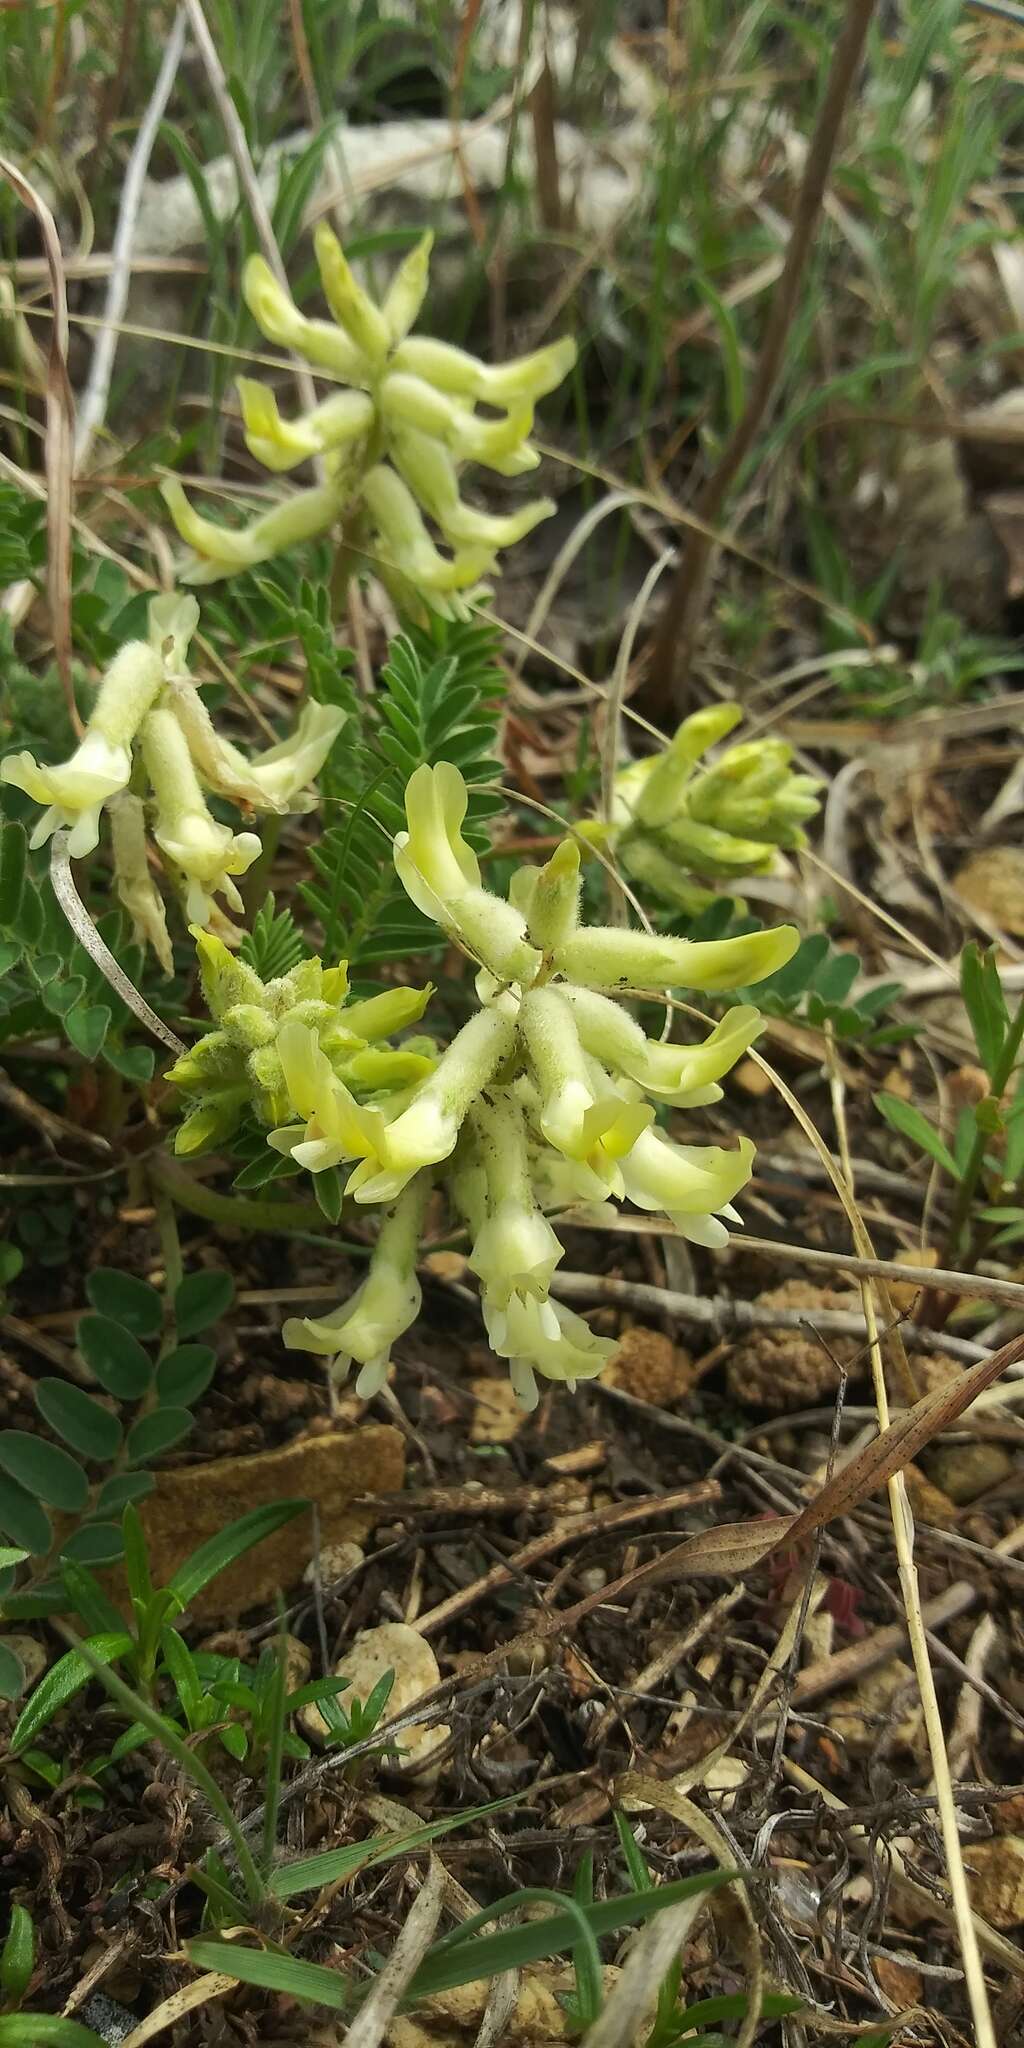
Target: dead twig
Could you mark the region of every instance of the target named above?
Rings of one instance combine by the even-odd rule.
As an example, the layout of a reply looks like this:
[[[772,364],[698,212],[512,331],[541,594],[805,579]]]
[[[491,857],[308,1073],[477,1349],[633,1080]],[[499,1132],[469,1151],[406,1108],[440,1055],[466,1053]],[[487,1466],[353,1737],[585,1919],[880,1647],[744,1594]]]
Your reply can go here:
[[[697,1296],[610,1276],[558,1271],[551,1280],[552,1291],[568,1301],[586,1300],[618,1303],[628,1308],[677,1318],[681,1321],[707,1329],[719,1338],[755,1328],[789,1328],[864,1339],[867,1328],[865,1317],[855,1311],[827,1309],[791,1309],[769,1306],[725,1296]],[[969,1364],[989,1358],[991,1349],[967,1339],[956,1339],[908,1322],[899,1326],[906,1341],[920,1349],[945,1352]]]

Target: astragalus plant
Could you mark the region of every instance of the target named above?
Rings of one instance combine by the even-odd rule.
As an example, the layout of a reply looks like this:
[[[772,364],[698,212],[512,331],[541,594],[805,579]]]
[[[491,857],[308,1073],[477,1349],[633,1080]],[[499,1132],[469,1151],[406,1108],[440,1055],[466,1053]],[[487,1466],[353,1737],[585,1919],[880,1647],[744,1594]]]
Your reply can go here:
[[[18,787],[44,808],[29,841],[34,849],[60,830],[67,830],[69,855],[81,859],[96,851],[102,813],[109,815],[116,892],[140,941],[150,944],[166,972],[172,967],[171,941],[163,899],[150,870],[147,843],[148,823],[170,885],[191,923],[235,932],[216,899],[237,912],[243,908],[236,881],[253,863],[262,849],[258,834],[216,820],[206,799],[209,791],[250,813],[275,814],[311,810],[316,800],[309,790],[345,718],[336,708],[309,701],[289,738],[251,759],[219,733],[188,668],[189,647],[200,615],[193,598],[170,594],[150,601],[148,638],[122,646],[102,679],[81,740],[67,761],[43,765],[27,750],[0,761],[0,780]]]
[[[653,1042],[624,1005],[631,998],[665,989],[726,990],[754,982],[784,964],[798,943],[791,926],[708,944],[580,922],[580,859],[576,842],[565,839],[544,867],[520,866],[504,899],[482,887],[478,860],[461,833],[468,793],[456,766],[417,769],[406,791],[407,829],[395,839],[394,862],[408,896],[476,963],[476,1008],[444,1047],[409,1049],[419,1068],[388,1070],[397,1053],[381,1049],[365,1067],[366,1005],[341,1005],[343,979],[321,980],[322,1006],[293,1005],[271,1020],[241,987],[239,1005],[210,990],[231,1050],[208,1086],[244,1087],[264,1122],[286,1099],[288,1112],[268,1132],[268,1144],[314,1174],[346,1165],[346,1196],[382,1214],[366,1277],[351,1297],[327,1316],[286,1321],[284,1343],[329,1357],[340,1379],[358,1364],[357,1391],[367,1397],[383,1384],[393,1346],[420,1311],[417,1251],[434,1190],[468,1232],[490,1343],[508,1365],[519,1400],[535,1405],[538,1376],[571,1384],[599,1373],[615,1348],[550,1294],[563,1249],[549,1216],[581,1201],[624,1201],[665,1216],[690,1240],[710,1248],[725,1244],[734,1201],[751,1175],[754,1146],[742,1137],[735,1148],[679,1145],[655,1125],[659,1107],[695,1108],[721,1099],[720,1079],[753,1040],[761,1022],[754,1008],[735,1008],[697,1045]],[[202,1046],[171,1072],[196,1097],[208,1094]],[[273,1088],[251,1064],[265,1055],[272,1062]],[[406,995],[410,1015],[419,1015],[422,992]],[[183,1130],[200,1129],[201,1099]],[[401,1022],[381,1008],[382,1032]],[[247,1032],[254,1052],[241,1058]]]
[[[483,593],[482,578],[494,568],[498,551],[515,543],[555,510],[550,499],[534,499],[503,516],[473,507],[460,496],[458,466],[469,460],[509,478],[536,468],[540,458],[528,440],[536,400],[555,389],[575,362],[575,343],[567,337],[506,365],[489,366],[465,351],[433,338],[410,336],[427,292],[432,235],[426,234],[403,262],[379,306],[356,281],[334,233],[322,222],[314,235],[321,283],[333,322],[301,314],[262,256],[250,257],[243,276],[243,297],[257,325],[270,342],[293,351],[340,388],[306,411],[286,420],[270,387],[247,377],[237,381],[246,439],[252,457],[273,472],[289,471],[313,459],[321,465],[321,479],[284,500],[240,530],[227,528],[196,513],[176,479],[162,486],[171,517],[192,552],[180,569],[183,580],[198,584],[218,580],[336,528],[355,567],[370,561],[407,619],[431,610],[460,616]],[[438,548],[426,521],[438,529],[447,551]]]

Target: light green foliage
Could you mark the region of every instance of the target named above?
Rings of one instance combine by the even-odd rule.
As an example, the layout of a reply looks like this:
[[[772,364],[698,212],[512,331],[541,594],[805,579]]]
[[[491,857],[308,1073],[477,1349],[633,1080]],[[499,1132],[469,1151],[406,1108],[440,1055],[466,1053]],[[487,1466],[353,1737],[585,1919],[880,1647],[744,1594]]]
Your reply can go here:
[[[568,338],[496,369],[448,343],[409,336],[427,294],[432,234],[423,237],[402,262],[379,305],[361,288],[331,228],[321,221],[313,237],[321,283],[334,322],[302,315],[262,255],[249,257],[242,279],[245,301],[262,334],[277,347],[291,349],[342,387],[291,420],[283,418],[272,389],[248,377],[237,380],[247,445],[255,459],[273,472],[289,471],[312,459],[320,463],[320,480],[261,514],[243,530],[226,529],[197,512],[176,480],[165,481],[162,492],[179,533],[192,549],[180,572],[184,581],[209,584],[344,524],[344,545],[355,566],[367,555],[407,618],[430,610],[459,618],[482,592],[481,577],[493,568],[499,549],[512,545],[555,509],[550,500],[537,499],[504,516],[476,509],[460,497],[458,468],[469,459],[507,477],[531,470],[540,459],[528,440],[536,400],[557,386],[575,362],[575,343]],[[438,550],[426,521],[438,529],[448,553]],[[498,417],[477,414],[480,402],[498,410]]]
[[[777,848],[796,848],[806,843],[803,826],[818,810],[820,784],[813,776],[793,770],[791,748],[779,739],[762,738],[728,747],[708,762],[705,754],[734,728],[743,714],[737,704],[723,704],[688,716],[664,750],[632,764],[616,776],[612,825],[587,827],[589,837],[612,848],[629,876],[658,898],[692,914],[714,899],[692,879],[697,875],[733,880],[767,871]]]

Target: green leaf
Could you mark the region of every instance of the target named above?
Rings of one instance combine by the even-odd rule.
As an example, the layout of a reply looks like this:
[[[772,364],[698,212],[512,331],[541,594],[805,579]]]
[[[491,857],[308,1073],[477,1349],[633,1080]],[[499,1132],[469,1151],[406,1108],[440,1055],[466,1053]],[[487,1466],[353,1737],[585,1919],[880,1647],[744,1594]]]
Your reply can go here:
[[[1000,980],[993,946],[982,953],[976,943],[972,942],[964,946],[960,964],[960,981],[961,991],[982,1064],[990,1079],[998,1062],[1009,1024],[1009,1015]]]
[[[16,924],[24,890],[27,858],[27,837],[23,826],[16,822],[6,821],[0,832],[0,928],[6,929]]]
[[[83,1563],[65,1554],[61,1561],[61,1577],[67,1589],[70,1603],[83,1623],[88,1634],[120,1633],[124,1626],[124,1619],[106,1595],[91,1571]]]
[[[6,1572],[11,1568],[25,1561],[29,1553],[22,1548],[12,1546],[0,1545],[0,1571]]]
[[[113,1269],[100,1268],[93,1271],[86,1280],[86,1293],[93,1308],[100,1314],[118,1323],[138,1338],[154,1338],[161,1332],[163,1318],[163,1306],[160,1294],[140,1278]]]
[[[21,1696],[27,1682],[25,1671],[20,1659],[4,1640],[0,1639],[0,1699],[13,1700]]]
[[[133,1334],[124,1325],[101,1314],[85,1314],[78,1320],[77,1343],[83,1357],[102,1387],[120,1400],[138,1400],[148,1392],[153,1376],[153,1363]]]
[[[959,1180],[961,1176],[956,1160],[940,1136],[916,1107],[898,1097],[881,1092],[873,1097],[876,1108],[893,1129],[907,1137],[942,1167],[953,1180]]]
[[[717,1995],[698,2002],[680,2011],[677,2016],[680,2033],[720,2021],[742,2020],[747,2017],[751,1999],[744,1993]],[[787,2016],[804,2008],[807,2002],[799,1997],[787,1994],[765,1992],[761,1998],[760,2013],[761,2020],[772,2020]]]
[[[64,1017],[64,1029],[72,1045],[87,1062],[95,1060],[103,1046],[112,1018],[112,1012],[108,1006],[79,1000]]]
[[[186,1275],[176,1292],[174,1305],[175,1319],[179,1339],[183,1340],[198,1334],[225,1314],[233,1302],[235,1290],[234,1281],[230,1274],[220,1269],[208,1269]]]
[[[6,2001],[15,2006],[19,2005],[27,1990],[33,1971],[35,1955],[35,1932],[31,1916],[23,1906],[13,1902],[10,1912],[10,1925],[0,1958],[0,1982]]]
[[[137,1046],[123,1047],[107,1043],[103,1049],[103,1055],[107,1063],[124,1078],[142,1086],[152,1078],[155,1065],[155,1054],[149,1046]]]
[[[0,2048],[103,2048],[103,2041],[92,2029],[59,2015],[22,2013],[0,2018]]]
[[[72,1383],[54,1378],[44,1378],[35,1389],[35,1400],[41,1414],[52,1429],[84,1457],[106,1463],[117,1455],[123,1435],[120,1421],[91,1396]]]
[[[336,1225],[340,1220],[343,1202],[343,1182],[336,1168],[327,1168],[313,1176],[313,1185],[315,1197],[322,1212],[329,1222]]]
[[[257,1544],[310,1507],[306,1500],[284,1500],[259,1508],[229,1524],[199,1548],[177,1569],[169,1583],[170,1589],[176,1593],[183,1607],[187,1607],[216,1576]]]
[[[62,1708],[84,1687],[91,1675],[90,1667],[76,1650],[69,1650],[47,1673],[36,1688],[16,1724],[11,1739],[11,1753],[17,1755],[24,1751]],[[94,1656],[104,1663],[110,1663],[130,1653],[133,1639],[126,1633],[110,1633],[90,1637],[89,1646]]]
[[[25,1258],[19,1248],[9,1240],[0,1238],[0,1288],[6,1288],[22,1272]]]
[[[17,1544],[33,1555],[46,1555],[54,1537],[49,1518],[37,1500],[14,1480],[0,1475],[0,1529]]]
[[[155,1482],[153,1475],[144,1472],[113,1475],[101,1488],[96,1503],[96,1513],[118,1514],[128,1502],[135,1503],[147,1497],[154,1490]]]
[[[507,1810],[517,1803],[517,1795],[512,1795],[403,1832],[372,1837],[294,1861],[276,1869],[271,1875],[270,1888],[277,1898],[287,1900],[304,1891],[314,1890],[346,1880],[360,1870],[389,1862],[476,1821]]]
[[[90,1491],[84,1469],[62,1449],[26,1431],[0,1431],[0,1468],[35,1497],[65,1512],[78,1513],[85,1507]]]
[[[120,1524],[112,1522],[91,1521],[73,1533],[63,1545],[61,1554],[63,1558],[90,1565],[107,1565],[118,1561],[123,1553],[123,1540]]]
[[[159,1456],[182,1440],[192,1427],[194,1419],[190,1410],[169,1406],[159,1408],[140,1418],[129,1431],[126,1442],[126,1457],[133,1466],[143,1464]]]
[[[506,1971],[572,1949],[578,1938],[577,1915],[566,1911],[488,1935],[474,1935],[472,1921],[456,1931],[457,1939],[444,1937],[416,1972],[405,1995],[410,2000],[428,1997],[467,1982],[489,1979]],[[581,1908],[595,1938],[616,1932],[622,1927],[643,1923],[661,1911],[735,1880],[738,1872],[718,1870],[653,1888],[616,1896]],[[486,1910],[486,1918],[496,1917],[514,1908],[515,1895]]]
[[[233,1976],[237,1981],[280,1993],[339,2012],[344,2011],[350,2003],[351,1993],[348,1981],[335,1971],[269,1950],[256,1950],[228,1941],[201,1939],[186,1943],[188,1958],[196,1967]]]
[[[164,1356],[158,1363],[156,1371],[156,1389],[159,1402],[190,1408],[206,1390],[213,1376],[216,1364],[216,1354],[210,1347],[196,1344],[185,1344]]]

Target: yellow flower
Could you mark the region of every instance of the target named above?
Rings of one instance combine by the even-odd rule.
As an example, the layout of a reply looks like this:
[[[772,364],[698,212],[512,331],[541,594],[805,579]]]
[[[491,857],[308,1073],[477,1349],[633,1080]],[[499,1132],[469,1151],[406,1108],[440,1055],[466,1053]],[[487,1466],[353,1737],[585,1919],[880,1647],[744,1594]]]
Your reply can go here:
[[[393,1345],[418,1316],[422,1295],[415,1268],[418,1245],[429,1189],[429,1176],[422,1176],[403,1193],[383,1221],[366,1277],[347,1302],[324,1317],[287,1319],[282,1333],[285,1346],[333,1358],[332,1377],[344,1381],[354,1359],[361,1367],[355,1390],[361,1399],[370,1399],[385,1383]]]
[[[173,973],[173,955],[164,906],[151,875],[148,862],[144,805],[141,798],[122,790],[111,802],[110,813],[114,879],[119,900],[131,919],[135,940],[151,945],[165,974]]]
[[[626,1197],[639,1208],[666,1213],[682,1235],[701,1245],[721,1249],[728,1241],[728,1234],[716,1211],[735,1221],[739,1220],[731,1208],[732,1199],[750,1179],[755,1149],[750,1140],[741,1138],[735,1152],[714,1146],[694,1147],[675,1144],[651,1129],[641,1134],[620,1164]]]
[[[244,376],[238,386],[247,447],[270,471],[286,471],[309,459],[321,460],[327,480],[259,516],[241,531],[224,528],[198,514],[173,480],[162,488],[177,529],[195,552],[182,571],[189,582],[206,582],[250,566],[330,528],[344,511],[350,546],[378,557],[380,576],[404,611],[460,616],[486,592],[479,579],[492,567],[497,550],[514,542],[555,509],[546,498],[501,515],[474,509],[460,495],[455,464],[471,459],[511,477],[531,470],[540,459],[528,441],[535,400],[558,385],[575,360],[575,344],[568,338],[494,370],[460,349],[407,337],[425,298],[432,238],[427,234],[401,263],[380,306],[359,284],[331,228],[321,222],[313,237],[322,286],[336,324],[304,317],[261,257],[250,257],[243,274],[243,296],[263,334],[345,385],[289,421],[282,417],[273,391]],[[438,550],[423,520],[425,511],[453,551],[449,559]],[[497,410],[483,418],[475,412],[478,400]]]
[[[470,1217],[474,1237],[468,1265],[479,1276],[486,1298],[494,1308],[506,1309],[513,1294],[532,1295],[546,1300],[551,1277],[563,1254],[561,1243],[538,1205],[532,1186],[526,1131],[520,1106],[506,1091],[495,1091],[489,1102],[481,1100],[472,1111],[472,1133],[480,1158],[481,1180],[478,1212]],[[468,1210],[475,1209],[474,1190],[468,1194]]]
[[[346,712],[308,699],[290,736],[254,757],[247,757],[218,731],[197,689],[190,681],[172,686],[167,699],[184,733],[194,765],[206,787],[241,804],[275,814],[313,809],[316,799],[310,789],[346,720]]]
[[[514,1294],[505,1308],[498,1308],[483,1297],[482,1308],[492,1350],[509,1361],[512,1384],[521,1405],[529,1411],[537,1406],[539,1397],[535,1374],[574,1386],[578,1381],[598,1376],[619,1347],[615,1342],[597,1336],[583,1318],[556,1301]]]
[[[515,907],[480,887],[478,859],[460,832],[468,801],[465,781],[454,766],[444,762],[435,767],[420,766],[406,784],[407,831],[395,835],[394,864],[405,890],[417,907],[455,937],[500,980],[529,984],[541,964],[541,953],[528,942],[525,917]]]
[[[185,737],[172,709],[158,708],[147,715],[141,733],[143,756],[157,802],[157,817],[153,836],[184,884],[187,915],[191,923],[205,924],[211,915],[213,896],[222,894],[231,909],[244,908],[233,878],[245,873],[260,853],[260,839],[253,833],[233,833],[229,826],[218,824],[205,803]]]
[[[581,927],[555,952],[555,964],[568,980],[599,989],[686,987],[714,992],[739,987],[764,979],[791,959],[799,944],[799,934],[793,926],[782,926],[730,939],[698,942],[612,927]]]
[[[102,679],[83,738],[67,761],[51,766],[38,763],[29,751],[6,757],[0,765],[0,779],[22,789],[34,801],[48,807],[34,828],[29,844],[35,849],[59,829],[69,828],[68,851],[74,859],[90,853],[98,843],[100,814],[106,802],[129,783],[132,766],[131,746],[139,725],[163,685],[164,671],[160,656],[145,642],[131,642],[119,651]]]
[[[177,531],[194,552],[178,569],[183,581],[196,585],[211,583],[244,568],[255,566],[292,546],[327,532],[343,512],[349,493],[343,480],[337,477],[330,482],[299,492],[257,517],[245,529],[229,529],[197,513],[176,479],[163,479],[160,489]]]

